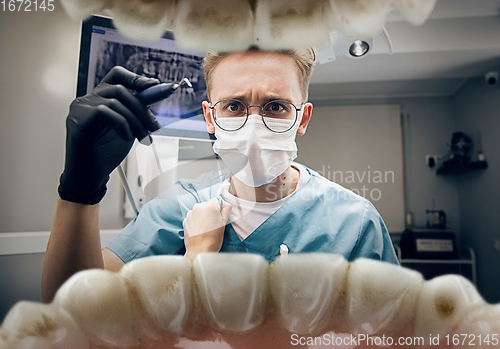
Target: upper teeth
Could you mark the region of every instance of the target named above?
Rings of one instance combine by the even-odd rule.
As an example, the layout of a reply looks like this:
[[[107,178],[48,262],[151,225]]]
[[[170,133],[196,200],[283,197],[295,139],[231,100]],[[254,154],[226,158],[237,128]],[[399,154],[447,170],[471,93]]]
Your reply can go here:
[[[394,265],[361,258],[351,264],[339,256],[324,254],[294,254],[281,257],[270,265],[261,256],[249,254],[213,254],[199,254],[194,262],[180,256],[157,256],[140,259],[125,266],[119,274],[101,270],[90,270],[77,273],[60,288],[53,303],[48,305],[20,301],[8,314],[0,330],[0,348],[87,348],[86,336],[92,344],[131,346],[160,338],[163,330],[171,335],[202,339],[211,332],[201,332],[208,327],[223,334],[230,332],[243,334],[251,330],[259,331],[261,324],[267,341],[283,336],[282,329],[302,335],[320,334],[331,330],[355,334],[397,336],[420,336],[426,339],[431,335],[461,333],[472,333],[477,336],[499,333],[500,327],[500,306],[487,305],[470,282],[460,276],[445,276],[424,282],[420,274]],[[266,321],[265,317],[274,313],[279,327],[271,327],[272,321]]]
[[[108,14],[114,18],[115,25],[123,34],[135,39],[153,41],[157,39],[168,29],[173,30],[179,45],[193,50],[236,51],[243,50],[254,44],[264,49],[287,49],[308,47],[320,45],[328,41],[330,32],[336,31],[345,36],[356,38],[366,38],[378,35],[382,30],[391,9],[397,9],[413,24],[423,24],[434,7],[436,0],[250,0],[147,0],[125,1],[103,0],[60,0],[70,18],[79,21],[95,13]]]

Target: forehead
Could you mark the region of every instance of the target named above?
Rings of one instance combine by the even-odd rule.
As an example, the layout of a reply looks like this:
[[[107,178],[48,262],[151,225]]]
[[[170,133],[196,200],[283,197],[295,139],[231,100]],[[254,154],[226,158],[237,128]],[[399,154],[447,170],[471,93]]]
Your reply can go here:
[[[290,56],[283,53],[262,51],[245,51],[247,52],[232,53],[225,56],[214,69],[212,77],[211,92],[212,101],[215,101],[233,96],[241,95],[245,99],[256,99],[269,97],[274,95],[293,100],[300,99],[300,90],[299,75],[297,65],[294,59]]]

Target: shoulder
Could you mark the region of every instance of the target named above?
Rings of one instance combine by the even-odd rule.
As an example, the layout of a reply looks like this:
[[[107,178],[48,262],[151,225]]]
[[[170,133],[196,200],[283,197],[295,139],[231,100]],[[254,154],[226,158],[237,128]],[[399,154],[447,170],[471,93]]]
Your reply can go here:
[[[333,182],[326,178],[316,171],[302,164],[298,163],[293,163],[295,164],[304,167],[311,176],[309,180],[310,184],[309,189],[314,189],[320,193],[324,196],[331,200],[339,200],[345,203],[347,202],[356,203],[364,206],[368,209],[375,209],[371,202],[365,198],[359,195],[337,183]]]

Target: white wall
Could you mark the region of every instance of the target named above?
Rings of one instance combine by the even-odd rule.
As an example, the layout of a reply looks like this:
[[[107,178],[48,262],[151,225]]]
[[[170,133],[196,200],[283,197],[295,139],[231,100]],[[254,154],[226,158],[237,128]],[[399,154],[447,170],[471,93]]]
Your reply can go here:
[[[389,231],[399,233],[405,231],[405,220],[403,182],[403,167],[402,134],[400,111],[400,105],[371,105],[367,106],[319,107],[313,108],[313,116],[304,136],[297,137],[298,155],[297,161],[316,170],[325,177],[349,189],[371,201],[383,218]]]
[[[2,76],[0,102],[0,232],[31,231],[45,231],[51,228],[57,196],[57,187],[64,164],[65,122],[69,105],[76,95],[76,82],[79,46],[80,24],[72,22],[63,11],[58,2],[54,12],[0,12],[0,76]],[[109,192],[101,206],[101,228],[120,228],[125,223],[121,217],[121,208],[119,204],[122,194],[118,177],[114,173],[108,187]]]
[[[406,209],[413,213],[415,227],[425,227],[426,221],[425,211],[432,208],[432,200],[435,199],[435,208],[444,210],[447,215],[449,228],[459,233],[460,229],[458,198],[458,186],[456,180],[442,177],[437,177],[434,171],[429,169],[425,163],[425,154],[445,154],[448,150],[446,144],[456,129],[456,125],[451,98],[445,97],[391,98],[335,100],[314,100],[314,96],[310,96],[313,104],[317,106],[336,105],[365,105],[400,104],[404,115],[403,119],[405,148],[404,153],[404,161],[406,169],[405,191],[406,195]],[[324,139],[326,148],[328,145],[328,139]],[[314,117],[314,109],[312,122],[315,122]],[[372,147],[377,148],[376,142]],[[307,132],[303,138],[307,139]]]

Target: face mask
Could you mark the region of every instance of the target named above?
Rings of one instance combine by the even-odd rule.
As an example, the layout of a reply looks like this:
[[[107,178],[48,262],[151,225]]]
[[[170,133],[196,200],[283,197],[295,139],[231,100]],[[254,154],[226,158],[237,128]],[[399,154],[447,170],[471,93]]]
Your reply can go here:
[[[246,123],[240,130],[228,132],[215,125],[215,135],[217,139],[213,146],[214,152],[220,156],[233,175],[246,185],[253,187],[258,187],[269,183],[285,171],[297,156],[297,147],[295,141],[296,132],[300,123],[300,116],[293,128],[283,133],[276,133],[268,129],[262,121],[261,115],[249,115]],[[294,120],[283,120],[266,118],[266,123],[274,128],[286,130],[293,124]],[[242,123],[234,118],[217,119],[221,127]]]

